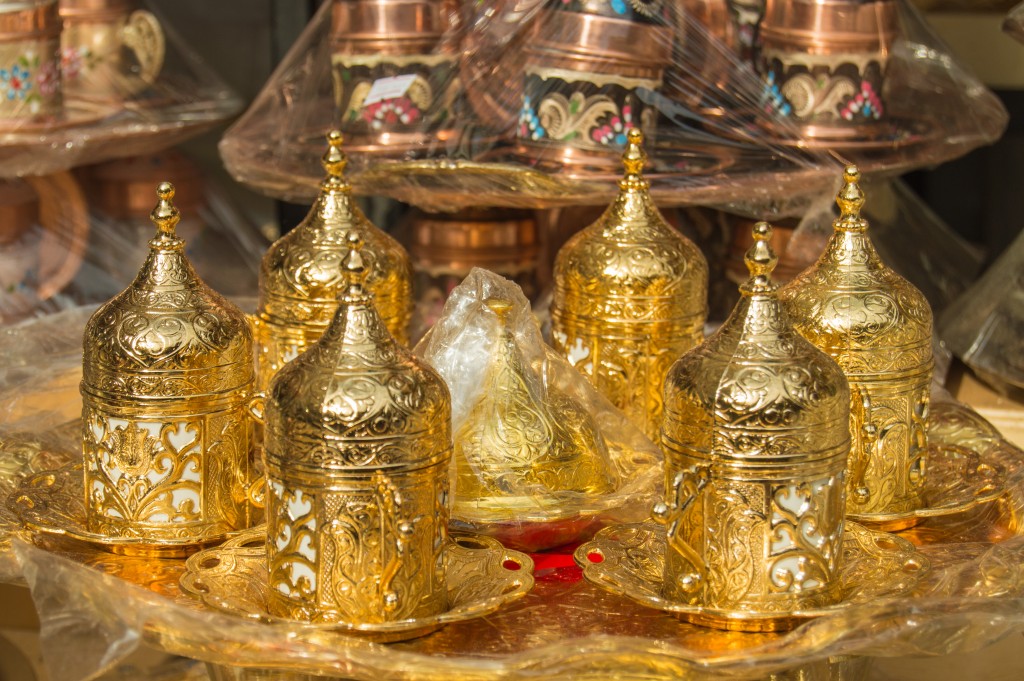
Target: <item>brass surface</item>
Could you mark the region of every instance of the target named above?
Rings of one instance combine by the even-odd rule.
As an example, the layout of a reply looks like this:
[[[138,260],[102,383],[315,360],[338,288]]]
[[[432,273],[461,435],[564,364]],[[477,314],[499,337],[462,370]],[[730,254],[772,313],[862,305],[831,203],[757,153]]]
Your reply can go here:
[[[192,528],[190,533],[177,538],[162,536],[151,538],[145,534],[117,536],[91,530],[86,521],[85,490],[83,486],[83,467],[79,462],[54,470],[48,470],[29,476],[7,500],[8,509],[18,520],[19,524],[37,536],[61,537],[86,544],[94,548],[122,555],[143,558],[181,558],[192,554],[206,546],[223,541],[237,530],[226,523],[208,523],[199,528]]]
[[[497,316],[498,332],[479,398],[469,411],[455,438],[456,489],[453,516],[479,523],[524,515],[574,516],[559,508],[559,493],[570,492],[604,496],[616,490],[617,477],[605,443],[593,418],[577,400],[552,385],[542,392],[539,376],[526,370],[525,362],[506,323],[512,307],[511,301],[491,298],[486,305]]]
[[[668,525],[663,597],[693,607],[784,615],[834,604],[842,597],[838,586],[844,560],[843,519],[844,476],[849,445],[849,390],[839,365],[800,336],[784,315],[771,274],[778,260],[770,246],[771,228],[764,222],[753,227],[755,241],[745,258],[751,278],[739,288],[743,297],[719,330],[673,365],[665,382],[665,415],[661,441],[665,456],[666,500],[655,507],[654,517]]]
[[[317,622],[380,623],[435,616],[448,609],[445,585],[449,473],[452,449],[450,395],[442,378],[403,348],[384,326],[365,284],[375,261],[364,257],[361,232],[352,229],[344,235],[347,254],[338,270],[346,282],[334,317],[321,338],[273,378],[266,403],[267,544],[270,612],[279,617]]]
[[[260,268],[259,305],[253,322],[258,348],[258,380],[261,389],[265,389],[277,371],[313,343],[324,333],[338,306],[338,295],[346,283],[340,266],[348,250],[345,234],[356,231],[366,244],[362,254],[369,270],[366,285],[374,300],[374,305],[392,335],[402,344],[406,343],[412,308],[412,270],[408,255],[397,241],[369,222],[352,198],[350,186],[342,175],[348,162],[342,150],[342,135],[333,130],[328,137],[328,149],[321,160],[328,176],[322,181],[320,193],[310,212],[299,225],[272,245],[264,257]]]
[[[833,578],[836,597],[832,603],[808,604],[789,610],[760,610],[755,607],[722,608],[682,602],[666,597],[662,589],[662,577],[668,565],[667,534],[663,527],[649,523],[608,527],[603,530],[590,542],[582,545],[575,552],[575,560],[583,568],[586,579],[602,588],[625,596],[650,607],[669,612],[693,624],[732,631],[755,632],[771,632],[792,629],[804,621],[830,614],[851,606],[908,593],[913,590],[928,570],[929,562],[908,540],[883,532],[870,530],[854,523],[847,523],[841,544],[836,547],[839,567]]]
[[[180,215],[172,203],[174,187],[164,182],[157,190],[159,201],[151,216],[158,229],[147,258],[133,284],[98,309],[87,324],[83,338],[82,427],[86,524],[90,532],[117,540],[140,540],[151,543],[186,544],[250,525],[246,492],[253,481],[251,427],[246,411],[254,383],[252,335],[243,313],[200,281],[184,253],[184,241],[174,234]]]
[[[617,198],[599,220],[570,239],[556,256],[552,305],[552,339],[557,350],[650,437],[655,440],[661,425],[663,383],[671,363],[702,340],[707,307],[708,264],[697,247],[670,226],[653,203],[642,171],[646,158],[641,131],[632,128],[623,158],[625,171]]]
[[[446,558],[444,582],[447,606],[440,612],[384,622],[367,622],[359,620],[346,620],[305,625],[314,630],[336,631],[379,642],[392,642],[420,637],[448,624],[482,617],[526,595],[533,586],[533,561],[525,554],[507,549],[495,540],[484,536],[457,534],[451,537],[445,551]],[[249,619],[267,623],[287,624],[288,620],[275,615],[270,607],[265,533],[256,529],[218,547],[201,552],[190,558],[180,581],[180,589],[212,608]]]
[[[856,166],[845,170],[845,183],[836,199],[842,214],[833,224],[834,232],[818,262],[783,288],[779,295],[798,332],[837,361],[849,379],[851,391],[851,439],[846,507],[847,514],[856,514],[861,521],[913,511],[923,506],[921,491],[927,475],[927,421],[932,368],[932,312],[923,294],[881,261],[867,233],[868,223],[859,214],[864,201]]]

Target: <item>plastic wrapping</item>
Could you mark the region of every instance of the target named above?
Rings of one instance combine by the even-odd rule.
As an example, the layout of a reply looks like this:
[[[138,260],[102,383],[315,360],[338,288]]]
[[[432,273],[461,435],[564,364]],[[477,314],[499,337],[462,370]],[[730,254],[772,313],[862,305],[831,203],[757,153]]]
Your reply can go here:
[[[582,539],[607,522],[643,519],[649,512],[662,476],[660,451],[563,358],[545,344],[527,299],[517,284],[478,267],[450,294],[440,318],[414,350],[444,377],[452,396],[452,421],[456,444],[453,478],[453,518],[455,526],[495,536],[510,546],[538,550]],[[509,308],[495,311],[492,301],[501,301]]]
[[[881,600],[837,612],[785,634],[744,634],[701,629],[579,582],[576,569],[538,563],[537,585],[524,599],[481,620],[453,625],[415,641],[385,646],[326,631],[311,631],[298,625],[265,625],[210,611],[182,595],[176,581],[185,568],[181,561],[148,560],[95,552],[64,542],[43,539],[38,547],[16,539],[14,550],[0,545],[0,576],[8,580],[21,574],[31,585],[42,622],[43,649],[53,681],[82,680],[119,661],[144,644],[214,663],[220,678],[309,678],[301,674],[362,679],[607,678],[610,669],[625,677],[657,679],[757,679],[792,668],[818,675],[842,663],[829,661],[835,657],[925,655],[974,651],[1024,626],[1024,542],[1020,522],[1024,508],[1024,453],[1001,440],[993,428],[969,410],[935,394],[929,436],[936,442],[954,442],[1006,467],[1013,488],[1004,500],[959,516],[928,520],[901,535],[919,544],[933,567],[912,597],[901,600]],[[81,332],[91,310],[79,309],[5,329],[0,334],[0,461],[10,464],[12,448],[38,441],[31,458],[45,468],[77,457],[77,417]],[[12,526],[0,525],[0,534],[7,538]],[[15,484],[5,477],[5,490]]]
[[[230,117],[241,108],[241,100],[198,58],[153,7],[135,0],[33,0],[0,8],[0,88],[4,94],[0,108],[0,177],[44,175],[107,159],[144,154],[173,145]]]
[[[1010,246],[989,269],[946,310],[939,320],[938,330],[941,337],[952,351],[984,380],[1003,394],[1024,392],[1024,232],[1021,232]]]
[[[195,165],[177,152],[167,151],[147,156],[121,160],[24,180],[0,180],[0,213],[3,217],[0,233],[0,321],[7,323],[31,316],[47,314],[81,304],[104,302],[131,283],[148,253],[148,242],[157,232],[148,215],[156,199],[155,188],[160,181],[169,180],[179,189],[182,217],[180,232],[186,241],[186,251],[201,277],[218,292],[233,298],[255,296],[259,263],[268,241],[214,181],[204,179]]]
[[[784,11],[764,15],[776,32],[750,25],[757,11],[729,13],[726,3],[513,2],[496,0],[478,3],[417,0],[372,3],[338,0],[325,3],[246,113],[223,137],[220,154],[235,178],[275,197],[304,202],[316,192],[320,135],[337,125],[346,133],[357,191],[387,195],[437,212],[482,205],[534,207],[608,203],[614,195],[618,155],[629,127],[640,126],[651,141],[649,177],[658,204],[713,204],[763,216],[803,211],[808,198],[829,187],[839,159],[857,162],[863,172],[899,172],[948,160],[996,139],[1006,125],[1006,113],[996,97],[954,59],[907,1],[850,3],[847,10],[878,8],[874,21],[826,24],[814,38],[825,56],[811,57],[794,37],[804,26],[777,24]],[[794,64],[785,77],[804,72],[794,85],[771,81],[780,54]],[[401,12],[413,4],[431,19],[417,29],[402,24]],[[403,39],[380,54],[378,34],[393,30]],[[754,34],[763,38],[758,50],[743,46]],[[873,64],[870,75],[856,68]]]
[[[892,656],[970,652],[1024,626],[1024,581],[1019,566],[1024,556],[1024,541],[1018,533],[1024,460],[1020,451],[1005,444],[986,423],[970,411],[949,403],[937,403],[931,435],[985,451],[1010,469],[1015,489],[1005,501],[953,519],[928,521],[903,535],[919,543],[932,568],[915,592],[904,599],[883,599],[842,610],[804,625],[788,634],[747,634],[709,630],[690,625],[577,581],[567,569],[539,570],[536,588],[519,602],[480,621],[451,625],[425,638],[384,646],[321,630],[313,631],[296,624],[265,625],[205,610],[182,595],[176,582],[184,567],[181,562],[142,559],[79,551],[71,545],[47,542],[45,549],[15,540],[15,551],[40,613],[44,651],[54,681],[79,680],[124,657],[143,642],[176,653],[235,668],[265,669],[258,678],[304,678],[301,673],[355,679],[534,678],[604,678],[612,668],[618,675],[652,679],[711,678],[753,679],[794,667],[815,668],[835,656]]]

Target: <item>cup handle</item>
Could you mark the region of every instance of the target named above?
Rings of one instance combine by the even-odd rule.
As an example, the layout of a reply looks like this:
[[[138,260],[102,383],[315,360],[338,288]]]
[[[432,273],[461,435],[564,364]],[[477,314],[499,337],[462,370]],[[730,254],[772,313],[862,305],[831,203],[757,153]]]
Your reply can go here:
[[[136,10],[130,14],[122,29],[121,36],[122,44],[133,52],[139,65],[140,70],[138,76],[144,86],[150,85],[157,79],[164,63],[166,52],[166,44],[165,35],[159,20],[151,13],[145,10]]]
[[[854,498],[857,503],[864,504],[870,500],[871,492],[866,480],[866,475],[872,457],[876,455],[876,451],[879,445],[878,428],[872,419],[872,408],[870,396],[858,388],[854,388],[855,399],[853,403],[861,424],[861,434],[859,446],[851,463],[851,482]],[[858,447],[856,442],[853,447]]]
[[[689,560],[693,568],[693,572],[681,574],[677,578],[684,591],[688,593],[694,593],[704,580],[703,576],[707,571],[707,565],[698,553],[678,536],[680,517],[692,504],[698,500],[710,481],[710,470],[708,466],[701,465],[682,470],[675,476],[670,491],[670,498],[655,505],[652,510],[652,518],[657,522],[668,525],[667,534],[668,545],[675,549]]]
[[[260,509],[264,509],[266,501],[266,488],[267,480],[266,475],[261,475],[250,483],[246,490],[246,497],[249,503],[253,506]]]
[[[263,392],[256,392],[250,399],[247,406],[247,410],[250,417],[260,425],[265,425],[265,407],[267,395]]]

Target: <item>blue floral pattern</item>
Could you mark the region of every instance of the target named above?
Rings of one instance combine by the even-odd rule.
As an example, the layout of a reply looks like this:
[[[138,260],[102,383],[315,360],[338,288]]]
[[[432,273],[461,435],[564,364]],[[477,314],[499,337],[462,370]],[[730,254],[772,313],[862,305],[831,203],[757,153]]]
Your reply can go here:
[[[30,70],[25,66],[17,63],[6,69],[0,69],[0,89],[6,96],[7,100],[12,100],[19,99],[23,100],[27,98],[32,88],[32,75]]]

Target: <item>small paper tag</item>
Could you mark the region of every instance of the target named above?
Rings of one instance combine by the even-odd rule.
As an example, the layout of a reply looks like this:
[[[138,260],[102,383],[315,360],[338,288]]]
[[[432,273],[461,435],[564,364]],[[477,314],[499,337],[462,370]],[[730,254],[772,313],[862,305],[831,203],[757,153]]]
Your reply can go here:
[[[378,79],[373,84],[363,103],[364,106],[370,105],[380,101],[393,99],[403,96],[408,90],[418,75],[415,74],[402,75]]]

